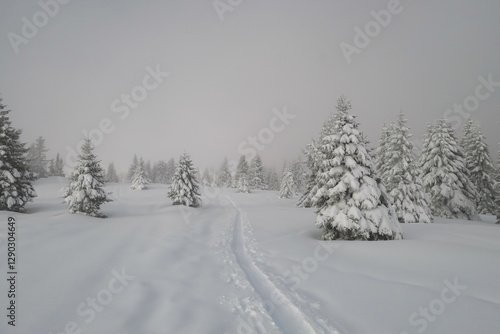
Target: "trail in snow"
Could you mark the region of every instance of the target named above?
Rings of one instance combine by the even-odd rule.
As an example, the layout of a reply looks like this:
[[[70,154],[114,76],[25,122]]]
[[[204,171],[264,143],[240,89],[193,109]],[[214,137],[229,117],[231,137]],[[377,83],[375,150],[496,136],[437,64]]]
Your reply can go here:
[[[236,333],[241,334],[278,334],[282,333],[267,312],[263,301],[261,297],[255,290],[248,280],[245,273],[239,265],[231,246],[232,244],[235,226],[234,221],[234,214],[230,213],[228,219],[226,229],[223,231],[222,236],[217,245],[217,253],[224,266],[222,277],[227,285],[226,291],[220,299],[222,304],[226,306],[236,317],[234,326],[228,334],[232,334]]]
[[[316,304],[294,298],[294,293],[281,286],[274,283],[268,275],[256,265],[255,260],[251,255],[257,253],[254,245],[250,250],[248,246],[251,241],[244,233],[244,228],[250,228],[244,224],[247,220],[245,214],[230,198],[226,197],[230,204],[236,211],[236,216],[233,221],[232,236],[230,246],[238,265],[246,276],[246,278],[261,301],[264,305],[265,316],[261,314],[261,318],[270,317],[283,333],[298,333],[302,334],[307,333],[339,333],[337,330],[330,326],[325,318],[317,314],[320,310],[316,309],[313,314],[306,314],[304,308]],[[254,315],[255,330],[260,333],[262,329]]]

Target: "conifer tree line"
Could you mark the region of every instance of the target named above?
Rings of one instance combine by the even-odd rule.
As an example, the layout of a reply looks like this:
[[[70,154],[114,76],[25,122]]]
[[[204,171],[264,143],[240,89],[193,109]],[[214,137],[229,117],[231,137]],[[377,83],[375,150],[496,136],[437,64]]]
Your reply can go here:
[[[265,167],[259,154],[249,157],[242,155],[232,168],[226,157],[218,169],[206,168],[202,171],[195,168],[189,155],[185,152],[178,159],[160,160],[153,163],[135,155],[126,174],[119,174],[114,164],[110,163],[105,171],[96,157],[90,140],[86,139],[78,159],[78,164],[68,177],[70,182],[64,193],[64,201],[71,212],[79,212],[98,217],[104,217],[99,207],[110,200],[103,187],[107,183],[128,182],[133,190],[146,190],[151,183],[169,184],[168,196],[175,205],[201,206],[200,185],[213,187],[232,188],[241,193],[266,190],[276,191],[279,198],[296,198],[298,207],[314,208],[316,212],[316,226],[323,229],[323,239],[374,240],[399,239],[403,237],[399,223],[432,223],[435,217],[458,219],[479,220],[479,214],[495,215],[500,223],[500,153],[496,165],[492,159],[479,123],[471,119],[465,121],[460,139],[446,120],[440,118],[428,125],[421,150],[417,152],[412,140],[411,130],[402,111],[392,123],[383,126],[376,150],[372,150],[355,117],[351,112],[351,102],[341,95],[335,109],[324,123],[317,137],[306,146],[299,159],[284,163],[280,173],[274,168]],[[37,196],[31,183],[37,179],[52,176],[64,176],[62,157],[57,153],[53,159],[48,158],[45,139],[41,136],[28,146],[20,141],[21,131],[12,127],[9,112],[0,100],[0,169],[0,209],[24,212],[26,204]]]
[[[226,157],[219,171],[205,169],[202,175],[193,166],[188,154],[182,154],[177,164],[173,158],[167,161],[161,160],[152,164],[135,155],[125,177],[120,177],[113,161],[109,164],[106,172],[101,166],[100,162],[93,152],[94,149],[90,140],[86,138],[78,156],[77,165],[69,175],[69,185],[65,188],[63,198],[71,213],[82,213],[97,217],[106,217],[100,211],[100,206],[110,200],[103,188],[106,183],[130,182],[132,190],[146,190],[149,183],[161,183],[170,185],[168,196],[172,199],[174,204],[179,204],[193,206],[199,206],[200,202],[198,183],[200,178],[202,184],[208,186],[237,188],[241,192],[247,193],[254,190],[274,190],[279,191],[283,186],[277,172],[274,168],[267,168],[263,166],[261,157],[257,155],[248,162],[245,156],[240,157],[240,163],[233,174]],[[54,159],[48,159],[45,139],[41,136],[27,148],[25,144],[19,142],[20,130],[9,130],[10,122],[7,115],[9,111],[4,110],[5,106],[0,104],[2,112],[2,124],[5,124],[3,131],[7,131],[11,138],[15,156],[19,159],[17,166],[11,173],[3,172],[2,177],[8,179],[2,182],[2,210],[24,211],[24,206],[36,196],[30,181],[51,176],[64,176],[64,163],[58,152]],[[13,163],[1,160],[2,168],[10,168]],[[294,164],[293,169],[294,173],[303,172],[300,165]],[[6,152],[1,159],[11,159]],[[295,186],[293,192],[287,194],[283,197],[288,197],[295,193]],[[9,189],[18,197],[9,196]],[[304,181],[297,180],[298,184]]]
[[[205,186],[225,188],[233,188],[242,193],[249,193],[255,190],[271,190],[280,191],[286,182],[293,184],[290,189],[286,194],[280,194],[279,197],[284,198],[289,198],[302,191],[305,186],[307,175],[305,163],[299,160],[294,161],[290,166],[285,168],[290,171],[290,176],[284,179],[285,173],[280,177],[274,168],[267,168],[263,165],[262,158],[258,154],[248,161],[247,156],[241,155],[236,166],[232,172],[227,156],[223,161],[219,169],[206,168],[201,172],[195,168],[192,171],[201,185]],[[151,165],[149,161],[145,163],[142,157],[134,155],[126,176],[126,181],[130,183],[133,190],[146,190],[149,183],[161,183],[173,185],[175,173],[178,166],[173,158],[166,162],[161,160]],[[106,182],[118,182],[120,181],[113,163],[110,163],[106,175]]]
[[[144,183],[145,186],[148,183],[154,183],[171,184],[172,182],[175,171],[175,161],[173,157],[167,162],[163,160],[159,160],[152,165],[150,161],[144,162],[143,158],[136,155],[134,155],[131,165],[130,165],[124,182],[129,182],[134,183],[134,179],[138,179],[143,180],[138,183]],[[108,167],[108,174],[111,167],[111,175],[112,177],[116,171],[113,164],[112,168],[111,166],[112,162]]]
[[[450,124],[445,119],[439,119],[428,126],[421,152],[416,152],[410,129],[402,111],[395,122],[383,125],[377,150],[371,153],[364,135],[352,129],[358,129],[358,124],[346,116],[351,104],[343,96],[338,100],[337,114],[333,114],[324,123],[319,135],[304,150],[309,173],[306,187],[296,206],[301,207],[315,207],[317,214],[317,226],[324,229],[324,239],[376,239],[381,237],[361,219],[358,210],[364,207],[359,203],[354,205],[356,214],[352,213],[353,205],[346,200],[349,196],[349,190],[355,190],[364,182],[379,188],[370,192],[381,195],[380,199],[395,215],[400,223],[432,223],[435,216],[456,219],[479,220],[478,214],[494,214],[500,223],[500,168],[492,163],[479,123],[469,119],[465,122],[461,141],[457,138]],[[372,181],[365,177],[355,180],[364,173],[372,176]],[[360,167],[355,173],[346,171],[354,166]],[[397,231],[391,236],[387,234],[381,238],[397,238]],[[352,192],[353,200],[357,200],[362,195]],[[374,166],[369,162],[374,157]]]
[[[45,139],[41,136],[39,136],[34,143],[33,143],[28,147],[27,156],[27,161],[36,179],[43,178],[50,176],[64,176],[64,163],[58,152],[55,158],[48,160],[46,152],[50,151],[46,147],[45,143]]]
[[[397,121],[388,125],[384,125],[380,138],[379,145],[376,152],[376,168],[377,172],[393,202],[394,208],[400,223],[431,223],[433,219],[427,198],[424,191],[416,161],[417,156],[411,139],[412,135],[402,112],[400,112]]]

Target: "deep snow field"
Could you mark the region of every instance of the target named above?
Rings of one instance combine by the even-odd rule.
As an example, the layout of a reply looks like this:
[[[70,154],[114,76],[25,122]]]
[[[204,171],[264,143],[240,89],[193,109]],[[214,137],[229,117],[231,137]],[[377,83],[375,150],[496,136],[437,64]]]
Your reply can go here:
[[[250,194],[237,194],[234,189],[224,190],[205,188],[203,206],[197,209],[172,206],[165,185],[152,184],[148,190],[134,191],[126,184],[111,184],[106,187],[114,201],[100,207],[109,218],[101,219],[68,213],[59,192],[67,183],[66,179],[53,177],[35,182],[38,196],[25,214],[0,211],[0,292],[1,313],[0,333],[40,334],[79,333],[111,334],[296,333],[349,333],[354,334],[451,333],[455,334],[500,333],[500,225],[494,225],[494,217],[483,216],[483,223],[437,218],[434,224],[402,225],[405,239],[401,241],[374,242],[320,241],[321,231],[314,226],[314,210],[295,208],[296,199],[278,199],[276,191],[256,191]],[[17,222],[17,312],[16,327],[7,325],[7,218],[14,216]]]

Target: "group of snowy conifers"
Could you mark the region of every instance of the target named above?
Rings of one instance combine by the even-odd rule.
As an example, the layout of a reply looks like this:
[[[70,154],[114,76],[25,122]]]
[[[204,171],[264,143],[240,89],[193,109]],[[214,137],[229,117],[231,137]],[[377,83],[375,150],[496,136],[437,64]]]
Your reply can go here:
[[[93,148],[90,139],[86,139],[78,159],[78,163],[73,172],[70,178],[70,184],[65,190],[63,197],[65,202],[69,207],[69,211],[73,213],[84,213],[92,216],[101,217],[105,217],[99,211],[99,207],[104,203],[110,201],[103,189],[104,183],[104,171],[100,166],[93,152]],[[174,205],[182,205],[194,207],[198,207],[200,203],[200,195],[194,169],[190,158],[188,154],[184,153],[180,158],[175,171],[168,195],[172,200]],[[131,188],[135,190],[144,190],[149,182],[144,166],[144,162],[140,158],[131,177]]]
[[[79,212],[98,217],[106,217],[99,212],[99,206],[109,201],[103,188],[105,181],[104,172],[92,151],[91,141],[87,139],[81,149],[82,153],[78,157],[78,163],[70,178],[70,185],[65,189],[64,201],[69,207],[70,212],[75,213]],[[198,184],[197,173],[188,154],[184,153],[176,164],[175,171],[169,183],[170,187],[168,195],[172,200],[173,205],[180,205],[198,207],[201,203],[201,197]],[[244,155],[241,157],[237,166],[234,178],[233,178],[226,158],[216,181],[223,187],[235,186],[240,193],[248,193],[252,189],[266,189],[263,178],[264,172],[260,156],[256,155],[249,166]],[[129,171],[129,177],[132,190],[145,190],[150,182],[143,158],[134,157],[132,165]],[[288,164],[284,169],[280,192],[280,198],[290,198],[295,192],[295,185],[292,173]],[[108,169],[108,179],[110,173]]]
[[[318,139],[309,145],[306,153],[311,171],[310,180],[307,190],[299,202],[299,206],[315,207],[317,215],[316,220],[316,226],[324,231],[323,236],[324,240],[387,240],[402,239],[403,235],[393,206],[380,178],[377,177],[372,158],[367,148],[367,142],[358,128],[358,124],[348,112],[351,108],[350,102],[344,97],[340,97],[336,107],[337,113],[324,123]]]
[[[464,126],[462,141],[458,142],[450,125],[444,120],[439,120],[429,126],[418,160],[410,132],[402,113],[396,123],[384,126],[374,158],[354,116],[350,115],[351,103],[344,97],[339,97],[335,112],[324,124],[318,137],[305,150],[309,172],[307,187],[297,206],[314,207],[316,211],[316,226],[324,231],[323,238],[327,240],[395,240],[403,237],[400,223],[431,223],[434,216],[474,220],[481,213],[496,214],[500,222],[500,172],[494,167],[478,123],[468,120]],[[0,191],[0,210],[23,211],[26,203],[36,196],[31,183],[33,176],[25,160],[26,148],[19,140],[21,131],[12,128],[8,113],[0,102]],[[77,212],[98,217],[105,217],[99,211],[101,205],[110,200],[103,188],[105,181],[104,172],[93,152],[91,141],[87,139],[82,148],[78,163],[70,177],[70,183],[64,193],[64,200],[73,214]],[[201,201],[196,171],[189,156],[185,153],[180,158],[170,179],[170,189],[168,194],[174,205],[199,206]],[[234,186],[243,193],[253,189],[265,189],[262,163],[259,156],[253,159],[250,167],[242,155],[233,178],[226,159],[214,183],[222,187]],[[136,160],[129,174],[132,189],[144,190],[149,182],[143,159]],[[284,169],[279,195],[282,199],[291,197],[295,191],[295,182],[291,167],[287,164]]]
[[[492,164],[479,124],[470,120],[465,123],[461,144],[457,141],[453,129],[444,119],[429,125],[420,156],[417,160],[410,132],[402,113],[396,122],[384,127],[376,154],[375,165],[367,148],[367,143],[352,115],[347,112],[352,108],[345,96],[338,99],[336,114],[326,121],[318,138],[307,147],[306,154],[310,171],[308,188],[299,201],[299,206],[316,208],[316,225],[324,231],[323,238],[327,240],[339,239],[352,240],[376,240],[401,239],[402,235],[399,223],[431,223],[434,216],[462,219],[478,220],[478,213],[496,214],[500,223],[500,173]]]

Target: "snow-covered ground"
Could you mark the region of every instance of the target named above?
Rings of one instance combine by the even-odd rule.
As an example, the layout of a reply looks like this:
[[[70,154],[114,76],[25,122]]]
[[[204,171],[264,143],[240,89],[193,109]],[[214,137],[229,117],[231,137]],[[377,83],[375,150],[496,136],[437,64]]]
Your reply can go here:
[[[134,191],[126,184],[113,184],[106,186],[114,201],[103,206],[102,211],[110,217],[103,219],[69,214],[62,202],[60,189],[67,184],[64,178],[48,178],[36,182],[37,198],[29,205],[27,215],[0,211],[0,271],[6,278],[7,218],[12,215],[17,221],[18,276],[16,328],[7,325],[7,280],[2,278],[0,285],[1,320],[0,333],[46,334],[73,333],[118,333],[122,334],[189,333],[395,333],[500,333],[500,226],[493,224],[493,217],[483,215],[483,222],[455,221],[437,218],[434,224],[403,225],[405,240],[384,242],[320,242],[321,231],[315,228],[313,210],[295,208],[296,199],[278,199],[278,193],[264,190],[242,195],[228,189],[221,193],[206,188],[203,206],[197,209],[171,206],[165,185],[152,184],[148,190]]]

